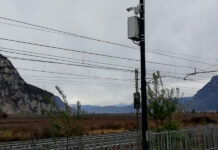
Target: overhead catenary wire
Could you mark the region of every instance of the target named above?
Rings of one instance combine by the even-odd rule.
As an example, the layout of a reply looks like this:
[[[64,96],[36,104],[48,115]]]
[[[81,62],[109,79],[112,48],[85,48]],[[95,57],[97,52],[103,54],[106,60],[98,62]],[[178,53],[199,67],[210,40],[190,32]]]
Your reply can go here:
[[[169,77],[173,78],[182,79],[180,77],[172,76],[166,75],[163,77]],[[17,59],[25,60],[27,58],[19,58]],[[15,57],[14,57],[15,59],[17,58]],[[33,60],[36,61],[38,60]],[[12,56],[12,58],[13,58],[13,57]],[[43,62],[44,62],[44,61],[43,60]],[[54,61],[54,63],[55,63],[55,62]]]
[[[57,85],[62,85],[75,86],[79,86],[77,85],[84,86],[94,86],[107,87],[118,88],[122,87],[126,87],[133,88],[130,86],[116,85],[107,85],[95,84],[91,84],[77,83],[70,83],[56,82],[48,82],[36,81],[32,81],[30,80],[28,81],[36,84],[44,84],[42,85],[46,84]]]
[[[103,65],[102,64],[111,66],[122,67],[132,69],[136,68],[134,67],[124,65],[108,63],[96,61],[89,60],[83,59],[74,58],[63,56],[47,54],[43,53],[39,53],[35,52],[27,51],[19,49],[8,48],[2,47],[2,52],[12,53],[16,54],[25,55],[29,56],[38,57],[49,59],[53,59],[55,58],[57,60],[72,62],[76,63],[80,63],[85,64],[84,62],[86,62],[99,64]],[[76,62],[71,60],[77,60],[81,62]],[[44,57],[47,56],[49,57]]]
[[[31,23],[26,22],[17,20],[4,17],[1,17],[0,15],[0,18],[5,20],[14,22],[22,24],[29,25],[27,26],[25,26],[14,24],[4,22],[0,22],[0,23],[13,26],[24,28],[36,30],[47,32],[55,33],[58,34],[74,36],[91,40],[93,40],[105,43],[121,46],[129,48],[135,49],[139,50],[137,48],[123,44],[111,42],[102,40],[89,37],[83,36],[76,34],[71,33],[54,29],[47,27],[42,26],[33,24]],[[146,51],[148,52],[160,55],[171,57],[184,60],[190,61],[203,64],[212,65],[214,66],[214,64],[207,63],[195,60],[192,60],[180,57],[172,56],[167,54],[163,54],[159,53],[159,52],[164,52],[171,53],[173,52],[168,51],[152,49],[153,48],[147,48],[153,51]],[[190,56],[192,57],[194,56],[180,53],[172,53],[178,55],[178,54],[186,56]],[[29,27],[28,26],[36,27],[38,28],[33,28]],[[157,52],[153,52],[158,50],[158,54]],[[203,57],[198,57],[201,58],[205,58]],[[204,59],[208,59],[210,58],[206,58]]]
[[[15,59],[23,61],[41,62],[43,63],[58,64],[62,65],[75,66],[80,67],[93,68],[100,69],[111,70],[116,71],[129,72],[133,73],[134,72],[133,70],[129,70],[120,68],[116,68],[103,66],[88,64],[84,64],[80,63],[81,64],[75,63],[66,63],[54,61],[45,60],[35,59],[20,57],[10,56],[6,56],[11,59]]]
[[[134,80],[133,79],[129,79],[115,78],[105,77],[95,76],[85,75],[77,74],[69,73],[57,72],[53,71],[39,70],[33,69],[21,68],[17,68],[15,69],[26,71],[36,72],[47,73],[51,74],[66,75],[72,76],[85,77],[90,78],[101,79],[112,80],[123,81],[130,82],[134,82]],[[166,76],[163,76],[164,79],[166,77],[171,78],[183,80],[183,78],[175,76],[168,75],[164,75]],[[186,80],[189,81],[198,82],[200,81],[192,80]],[[149,79],[153,79],[151,78],[146,78]]]
[[[166,77],[178,79],[182,79],[183,78],[176,76],[166,75],[162,77]],[[18,58],[23,60],[24,59],[25,60],[27,58]],[[15,57],[14,57],[15,59],[17,58]],[[35,59],[34,61],[36,61]]]
[[[147,50],[146,52],[147,52],[159,55],[170,57],[175,59],[179,59],[188,61],[202,64],[209,65],[215,65],[210,63],[209,63],[196,60],[190,59],[185,58],[171,55],[167,54],[163,54],[158,52],[155,52]]]
[[[72,78],[72,76],[49,76],[35,75],[22,75],[23,78],[40,78],[51,79],[77,79],[81,80],[82,78],[82,80],[91,79],[87,77],[75,77],[77,78],[74,77]]]
[[[77,81],[73,81],[69,80],[71,81],[55,80],[41,79],[29,78],[28,80],[28,78],[25,80],[32,82],[41,83],[56,84],[74,85],[82,85],[97,86],[101,86],[105,87],[109,86],[114,87],[131,87],[135,85],[133,84],[120,84],[114,83],[116,84],[101,83],[85,82]],[[200,89],[196,88],[188,87],[180,86],[176,86],[177,88],[182,89],[186,89],[196,91]],[[168,87],[168,86],[165,88],[175,88],[173,87]]]
[[[122,69],[112,68],[102,67],[87,65],[89,66],[74,64],[70,64],[66,63],[56,62],[51,61],[43,60],[32,59],[19,57],[7,56],[8,58],[21,60],[24,61],[31,61],[36,62],[34,61],[43,62],[55,64],[67,65],[76,66],[83,67],[94,68],[112,70],[117,71],[121,71],[134,73],[134,71],[132,70],[128,70]],[[180,79],[184,79],[184,78],[176,76],[166,75],[162,76],[164,77],[168,77]]]
[[[210,71],[204,71],[191,73],[187,74],[187,76],[195,75],[199,74],[203,74],[212,73],[218,72],[218,70],[212,70]]]
[[[191,66],[187,66],[174,64],[170,64],[158,62],[150,61],[152,62],[147,61],[147,63],[155,64],[160,65],[171,66],[184,68],[188,68],[193,69],[197,67]],[[46,28],[42,29],[44,28],[39,29],[35,28],[32,28],[32,29],[42,31],[58,34],[67,35],[69,36],[69,33],[68,35],[66,31],[66,33],[62,33],[57,31],[47,30]],[[185,59],[187,58],[183,59],[182,57],[176,57],[172,56],[174,55],[162,54],[158,52],[151,52],[151,53],[155,54],[169,57],[173,57],[177,59],[185,60],[187,61],[191,61],[190,59]],[[192,61],[193,62],[194,62],[207,65],[213,65],[213,64],[201,62],[202,61],[194,61],[196,60]],[[118,46],[121,46],[126,47],[125,46],[124,44],[124,46],[121,43],[121,45],[118,43],[114,43],[114,45],[118,44]],[[31,28],[32,27],[27,27],[23,26],[23,27],[31,29]],[[99,54],[101,55],[97,55],[97,56],[106,55],[104,54]],[[140,61],[138,60],[129,60],[132,61]],[[117,58],[115,55],[116,59],[123,59],[121,58]],[[202,69],[196,68],[199,70],[203,71]],[[179,77],[177,77],[177,79],[182,79]],[[104,42],[103,40],[99,42]],[[136,49],[136,48],[131,47],[131,48]],[[124,60],[128,60],[129,58],[128,59],[124,59]],[[113,58],[115,57],[111,57],[109,58]],[[48,59],[50,58],[46,58],[44,59]],[[42,61],[46,61],[48,60],[44,60]],[[65,60],[61,60],[59,61],[63,61]],[[123,67],[125,66],[121,66],[119,67]],[[80,35],[77,36],[80,37]],[[89,38],[90,37],[86,38],[89,39]],[[110,44],[109,41],[108,44]],[[11,21],[13,20],[8,20]],[[23,22],[18,22],[21,23]],[[20,26],[19,24],[18,26]],[[90,40],[92,40],[91,38]],[[36,46],[38,46],[37,44]],[[51,48],[50,46],[49,48]],[[147,51],[149,52],[151,51]],[[107,65],[106,63],[105,65]],[[126,67],[128,67],[127,65]],[[107,44],[107,41],[106,42]],[[93,62],[94,64],[94,61]]]
[[[218,59],[214,58],[202,57],[200,56],[187,54],[175,52],[174,50],[174,52],[167,50],[157,49],[149,48],[145,48],[148,49],[151,51],[156,52],[161,52],[169,54],[169,53],[172,54],[182,56],[190,57],[200,59],[198,58],[208,60],[213,60],[218,61]]]
[[[36,57],[49,59],[56,60],[64,61],[69,62],[78,63],[82,63],[80,62],[71,61],[72,59],[72,58],[68,57],[64,57],[55,55],[51,55],[42,53],[38,53],[27,51],[22,50],[18,49],[14,49],[2,47],[3,50],[1,51],[15,54],[19,54],[23,55]],[[185,76],[186,74],[179,73],[175,73],[164,71],[160,71],[164,73],[169,73],[177,75],[183,75]],[[69,60],[61,59],[59,58],[63,58],[70,59],[70,61]],[[127,67],[129,66],[116,65],[119,66],[123,67]],[[55,57],[56,58],[44,57],[47,56]],[[84,61],[85,60],[77,59],[76,60]],[[151,70],[155,71],[157,70],[149,69],[147,70]],[[87,63],[82,62],[83,65]],[[37,56],[39,55],[44,55],[42,56]],[[7,50],[12,50],[12,52],[10,51]],[[89,61],[92,62],[96,62],[94,61]],[[93,65],[91,64],[86,64],[89,65]],[[113,68],[116,69],[120,69],[118,68]],[[25,54],[27,53],[31,53],[29,54]],[[74,59],[76,58],[73,58],[73,60]],[[102,62],[97,62],[100,63]],[[117,64],[112,64],[115,65]],[[129,67],[132,68],[134,67]],[[25,53],[23,53],[24,51]],[[104,64],[103,62],[102,64]],[[106,62],[105,64],[107,64]],[[109,65],[111,65],[110,63]],[[32,55],[33,54],[35,55]]]
[[[183,67],[185,66],[181,66],[177,65],[178,66],[174,65],[170,65],[173,66],[178,67],[182,67],[186,68],[184,67],[193,68],[197,68],[195,67],[187,66]],[[150,63],[157,64],[159,63],[153,62],[147,62]],[[168,65],[170,64],[166,64],[162,63],[161,65]],[[162,55],[161,53],[160,55]],[[171,56],[170,55],[170,57],[171,57]],[[208,65],[209,65],[209,64],[208,63]],[[210,65],[211,65],[211,64],[210,63]],[[200,69],[199,68],[199,70],[200,70]]]
[[[37,53],[33,52],[25,51],[18,49],[7,48],[3,47],[2,49],[4,49],[1,51],[11,53],[24,55],[38,57],[50,59],[65,61],[70,62],[76,63],[80,63],[82,62],[77,62],[73,61],[72,62],[72,58],[68,57],[64,57],[60,56],[47,54],[41,53]],[[171,64],[158,62],[149,61],[145,61],[148,63],[162,65],[175,67],[188,68],[195,69],[196,67],[180,65]],[[116,64],[104,63],[105,62],[89,61],[89,60],[86,62],[91,62],[101,64],[111,65],[116,66],[129,68],[133,69],[133,67]],[[86,64],[87,63],[83,63],[87,60],[83,60],[74,58],[73,59],[78,60],[83,61],[82,64]],[[55,59],[53,58],[48,58],[51,57],[55,57]],[[64,60],[67,59],[71,59],[70,61],[68,60]],[[44,55],[42,56],[36,56],[38,55]],[[7,50],[12,50],[12,52],[10,51]],[[45,57],[45,56],[49,56],[50,57]],[[61,58],[65,58],[66,59],[61,59]],[[27,53],[31,53],[29,54],[25,54]],[[200,70],[202,69],[197,68]],[[92,64],[87,64],[90,65]],[[23,53],[24,51],[25,53]],[[57,58],[58,56],[58,60]],[[32,55],[33,54],[35,55]]]
[[[5,38],[0,37],[0,40],[13,42],[18,43],[26,44],[31,45],[42,47],[55,49],[60,50],[74,52],[86,54],[99,56],[103,57],[107,57],[111,58],[120,59],[132,61],[134,61],[138,62],[139,60],[131,58],[121,57],[110,55],[103,54],[99,53],[90,52],[78,50],[73,49],[65,48],[54,46],[42,44],[29,42],[24,41],[16,40]]]
[[[39,28],[47,30],[46,32],[51,31],[53,31],[50,33],[56,33],[65,35],[72,36],[85,39],[99,42],[104,43],[110,44],[123,47],[133,49],[138,49],[132,46],[127,45],[114,42],[104,40],[91,37],[86,36],[73,33],[71,33],[55,29],[51,28],[38,25],[22,21],[17,20],[4,17],[0,16],[0,18],[5,20],[14,22],[27,25],[30,26]],[[22,27],[24,26],[19,26]]]
[[[121,59],[126,60],[139,62],[139,60],[137,59],[122,57],[115,56],[103,54],[95,53],[91,52],[87,52],[76,50],[65,48],[58,47],[54,46],[46,45],[34,43],[23,41],[16,40],[4,38],[0,38],[2,40],[14,42],[19,43],[25,44],[38,46],[43,47],[57,49],[61,50],[70,51],[82,53],[87,54],[95,55],[104,57],[108,57],[117,59]],[[189,68],[193,69],[197,68],[199,70],[203,70],[201,69],[196,67],[190,66],[179,65],[173,64],[164,63],[151,61],[146,61],[147,63],[156,64],[169,66],[180,67],[185,68]]]
[[[104,83],[100,82],[101,83],[95,82],[81,81],[66,80],[57,80],[51,79],[45,78],[47,79],[41,78],[25,78],[25,80],[32,81],[44,81],[49,82],[49,81],[53,82],[62,83],[70,83],[68,84],[74,83],[78,83],[91,84],[106,85],[122,86],[134,86],[134,83],[130,84],[116,83],[110,83],[102,82]]]
[[[116,78],[106,77],[95,76],[87,75],[78,74],[70,73],[59,72],[53,71],[49,71],[43,70],[33,69],[21,68],[17,67],[16,69],[25,71],[38,72],[52,74],[67,75],[71,76],[84,77],[90,78],[101,79],[110,80],[121,81],[130,82],[134,82],[134,80],[132,79]]]

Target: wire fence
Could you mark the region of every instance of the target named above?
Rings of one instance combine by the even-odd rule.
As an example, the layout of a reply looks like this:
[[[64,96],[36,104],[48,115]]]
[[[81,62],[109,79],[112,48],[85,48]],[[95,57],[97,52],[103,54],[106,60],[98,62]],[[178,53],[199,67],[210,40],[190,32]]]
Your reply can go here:
[[[200,127],[197,127],[189,128],[177,131],[162,132],[160,133],[148,132],[149,142],[149,149],[152,150],[218,150],[218,126],[204,126]]]
[[[67,138],[62,138],[52,139],[54,138],[36,140],[12,142],[0,143],[0,150],[52,150],[139,150],[141,146],[139,142],[137,141],[141,141],[140,136],[137,135],[136,132],[127,132],[125,133],[119,133],[103,135],[93,136],[72,137],[67,140]]]
[[[69,142],[66,138],[62,138],[52,139],[54,138],[37,140],[12,142],[0,143],[0,150],[42,150],[46,149],[51,150],[66,150],[64,149],[71,150],[142,150],[141,143],[141,134],[138,135],[136,132],[127,132],[125,133],[118,133],[105,135],[93,136],[86,136],[73,138],[69,138]],[[195,127],[184,129],[177,131],[170,131],[157,133],[150,131],[147,133],[149,148],[149,150],[218,150],[218,126],[203,126],[199,127]]]

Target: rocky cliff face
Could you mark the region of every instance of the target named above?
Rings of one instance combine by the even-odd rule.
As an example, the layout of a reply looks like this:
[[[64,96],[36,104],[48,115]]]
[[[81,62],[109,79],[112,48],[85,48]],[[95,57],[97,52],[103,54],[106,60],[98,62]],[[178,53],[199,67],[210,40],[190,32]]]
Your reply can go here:
[[[209,83],[208,83],[200,90],[197,93],[193,98],[188,105],[189,110],[194,109],[197,111],[214,111],[218,110],[218,76],[214,76]]]
[[[45,99],[46,96],[52,98],[50,99],[54,99],[54,95],[48,92],[34,86],[26,83],[19,74],[12,64],[7,58],[0,54],[0,110],[8,114],[28,114],[41,115],[41,114],[44,108],[45,109],[49,111],[54,111],[54,109],[50,103],[49,105]]]

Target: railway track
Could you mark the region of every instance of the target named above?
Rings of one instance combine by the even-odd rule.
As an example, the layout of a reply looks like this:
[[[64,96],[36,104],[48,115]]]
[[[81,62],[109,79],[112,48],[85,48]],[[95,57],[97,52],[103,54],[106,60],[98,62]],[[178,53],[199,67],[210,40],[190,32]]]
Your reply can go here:
[[[123,150],[136,150],[138,145],[138,141],[140,141],[141,137],[141,136],[136,134],[136,132],[127,132],[123,133],[118,133],[102,135],[94,136],[70,137],[68,141],[67,138],[58,138],[54,139],[52,138],[36,140],[24,141],[8,142],[0,143],[0,150],[43,150],[47,149],[52,150],[62,150],[66,149],[75,150],[110,150],[108,149],[118,150],[122,149]]]

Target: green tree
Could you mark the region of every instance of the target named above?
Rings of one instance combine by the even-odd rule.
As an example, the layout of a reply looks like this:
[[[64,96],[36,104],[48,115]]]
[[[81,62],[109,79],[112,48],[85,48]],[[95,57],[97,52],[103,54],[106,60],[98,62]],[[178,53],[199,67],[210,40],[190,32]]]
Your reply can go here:
[[[83,109],[82,110],[81,103],[82,102],[78,101],[77,102],[75,106],[72,106],[72,112],[74,116],[75,116],[77,120],[82,120],[86,119],[87,113],[87,111]]]
[[[65,105],[64,109],[59,108],[55,101],[51,100],[53,99],[46,98],[48,102],[54,106],[56,110],[56,112],[50,112],[46,111],[50,117],[51,119],[50,123],[51,125],[50,132],[51,136],[56,137],[63,136],[67,137],[67,143],[71,142],[70,141],[70,137],[75,136],[81,136],[83,131],[83,129],[80,120],[82,120],[86,114],[85,115],[85,111],[81,109],[81,104],[78,100],[77,104],[76,109],[74,109],[70,106],[69,105],[66,96],[60,87],[56,86],[57,91],[58,91],[61,96],[63,100]],[[67,150],[68,148],[68,143],[67,145]]]
[[[167,121],[167,126],[170,126],[169,123],[173,123],[172,120],[172,114],[177,111],[178,107],[179,91],[179,90],[177,87],[176,89],[174,88],[170,89],[164,88],[162,80],[159,72],[157,70],[157,73],[153,73],[153,80],[150,85],[149,83],[147,86],[148,88],[147,92],[148,98],[148,113],[149,117],[155,121],[156,125],[163,125],[164,121]]]

